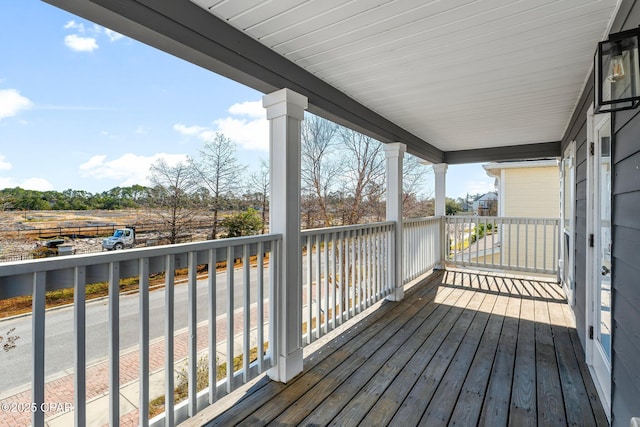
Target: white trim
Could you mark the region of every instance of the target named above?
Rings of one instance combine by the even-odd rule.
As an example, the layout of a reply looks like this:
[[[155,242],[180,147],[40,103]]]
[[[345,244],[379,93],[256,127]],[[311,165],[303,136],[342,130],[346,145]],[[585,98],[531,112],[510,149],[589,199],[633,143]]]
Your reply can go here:
[[[488,163],[483,165],[483,167],[488,173],[490,170],[501,169],[531,168],[538,167],[558,167],[558,159],[547,159],[545,160],[526,161],[508,162],[494,162]]]
[[[592,103],[587,114],[587,221],[586,260],[585,265],[586,275],[585,333],[585,357],[588,365],[601,402],[609,421],[611,420],[611,365],[599,347],[596,339],[589,339],[589,328],[593,326],[595,338],[597,328],[595,311],[596,307],[595,284],[599,283],[597,274],[600,263],[596,258],[596,249],[599,245],[596,230],[596,222],[599,220],[595,210],[600,208],[596,205],[599,201],[595,194],[599,191],[599,173],[595,167],[595,162],[599,157],[597,153],[599,145],[595,143],[596,131],[601,128],[606,121],[610,119],[610,113],[594,116],[594,107]],[[589,246],[589,236],[594,234],[594,247]],[[594,156],[590,154],[590,144],[594,142]]]
[[[573,139],[564,151],[562,160],[560,164],[560,177],[561,185],[560,210],[561,218],[560,231],[561,229],[559,254],[560,278],[568,303],[572,308],[575,304],[575,218],[576,214],[575,209],[576,162],[576,141]],[[568,265],[564,266],[564,250],[565,232],[564,225],[566,220],[565,215],[566,206],[564,206],[565,199],[571,200],[571,205],[568,211],[569,219],[569,226],[567,230],[569,241]],[[570,168],[569,182],[569,196],[565,195],[565,167]],[[568,279],[568,284],[564,279],[566,275]]]

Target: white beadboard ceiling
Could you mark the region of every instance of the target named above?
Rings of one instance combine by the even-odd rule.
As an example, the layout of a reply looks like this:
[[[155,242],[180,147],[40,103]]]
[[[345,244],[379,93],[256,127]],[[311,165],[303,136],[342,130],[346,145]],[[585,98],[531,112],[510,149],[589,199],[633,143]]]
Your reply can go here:
[[[605,35],[617,8],[617,0],[442,0],[438,1],[418,0],[190,0],[196,4],[388,119],[443,151],[470,149],[556,141],[561,139],[590,70],[596,45]]]

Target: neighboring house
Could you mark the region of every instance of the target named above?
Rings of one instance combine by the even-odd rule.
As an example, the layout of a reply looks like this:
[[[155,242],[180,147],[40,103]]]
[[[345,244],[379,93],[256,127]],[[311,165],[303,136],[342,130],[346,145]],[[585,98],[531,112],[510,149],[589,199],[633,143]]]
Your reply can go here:
[[[493,246],[493,257],[499,253],[503,260],[517,260],[519,265],[533,264],[534,259],[538,266],[548,266],[553,264],[558,252],[554,245],[554,229],[549,227],[543,228],[540,221],[525,219],[524,218],[557,218],[560,204],[560,186],[558,161],[554,159],[541,159],[543,160],[494,162],[483,165],[489,176],[496,178],[499,197],[497,215],[501,217],[522,218],[523,220],[499,227],[499,245]]]
[[[499,197],[497,215],[504,217],[558,217],[560,192],[559,169],[558,161],[554,159],[545,159],[541,160],[498,162],[494,162],[483,165],[489,176],[496,178]]]
[[[473,212],[480,216],[489,216],[497,214],[498,204],[498,194],[495,192],[490,192],[483,195],[476,199],[473,203]]]

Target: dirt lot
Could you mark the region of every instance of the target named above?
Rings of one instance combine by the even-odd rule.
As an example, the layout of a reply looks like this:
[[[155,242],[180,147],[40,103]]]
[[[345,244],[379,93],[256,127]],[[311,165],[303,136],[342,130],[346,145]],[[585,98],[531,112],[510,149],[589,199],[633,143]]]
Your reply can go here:
[[[34,229],[42,229],[60,227],[76,227],[102,225],[111,225],[122,226],[126,224],[145,224],[159,221],[159,216],[151,210],[121,210],[119,211],[54,211],[0,212],[0,261],[12,260],[20,256],[28,257],[32,250],[42,241],[32,236]],[[65,238],[73,245],[77,253],[101,251],[101,245],[102,237],[94,238],[75,239]],[[204,240],[206,236],[206,230],[189,232],[190,240]],[[141,240],[162,238],[161,233],[146,234],[137,236]],[[205,220],[207,215],[203,213],[198,219]]]

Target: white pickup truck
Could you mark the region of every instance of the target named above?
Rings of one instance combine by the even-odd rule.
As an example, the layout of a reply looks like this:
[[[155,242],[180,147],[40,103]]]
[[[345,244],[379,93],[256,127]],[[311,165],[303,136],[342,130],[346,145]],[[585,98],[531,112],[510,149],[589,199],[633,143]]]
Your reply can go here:
[[[116,229],[113,235],[107,238],[103,239],[102,248],[108,250],[120,250],[126,248],[130,248],[134,246],[135,242],[135,229],[131,228],[124,228],[120,229]]]

